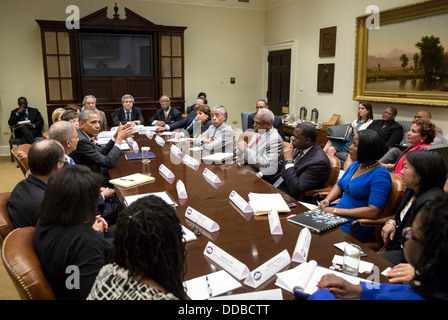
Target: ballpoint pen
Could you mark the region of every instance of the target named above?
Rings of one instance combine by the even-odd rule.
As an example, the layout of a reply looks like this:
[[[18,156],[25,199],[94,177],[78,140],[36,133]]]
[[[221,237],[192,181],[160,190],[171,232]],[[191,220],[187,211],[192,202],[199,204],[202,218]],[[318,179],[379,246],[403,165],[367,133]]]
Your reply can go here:
[[[122,178],[119,180],[126,181],[135,181],[132,179],[128,179]]]
[[[205,278],[206,279],[207,287],[209,295],[209,297],[212,297],[212,292],[210,284],[208,277],[207,275]]]

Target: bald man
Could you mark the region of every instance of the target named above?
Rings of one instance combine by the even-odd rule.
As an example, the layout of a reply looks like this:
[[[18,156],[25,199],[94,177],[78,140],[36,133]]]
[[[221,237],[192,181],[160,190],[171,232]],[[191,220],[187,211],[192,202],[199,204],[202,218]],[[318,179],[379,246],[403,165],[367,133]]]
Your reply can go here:
[[[388,150],[388,151],[379,161],[384,164],[391,163],[396,163],[403,149],[399,147],[393,147]],[[436,145],[441,144],[446,142],[446,140],[443,136],[443,131],[440,127],[436,126],[437,128],[437,133],[432,144],[432,145]],[[418,120],[423,119],[431,120],[432,116],[430,112],[425,110],[419,110],[421,111],[417,111],[414,117],[414,120]]]

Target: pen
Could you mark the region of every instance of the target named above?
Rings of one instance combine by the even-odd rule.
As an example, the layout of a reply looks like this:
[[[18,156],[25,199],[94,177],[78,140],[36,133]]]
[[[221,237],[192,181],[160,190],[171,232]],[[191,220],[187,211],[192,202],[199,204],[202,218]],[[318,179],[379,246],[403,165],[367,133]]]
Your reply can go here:
[[[208,277],[208,276],[205,277],[206,281],[209,295],[209,297],[212,297],[212,292]]]
[[[122,178],[119,180],[126,181],[135,181],[132,179],[126,179]]]

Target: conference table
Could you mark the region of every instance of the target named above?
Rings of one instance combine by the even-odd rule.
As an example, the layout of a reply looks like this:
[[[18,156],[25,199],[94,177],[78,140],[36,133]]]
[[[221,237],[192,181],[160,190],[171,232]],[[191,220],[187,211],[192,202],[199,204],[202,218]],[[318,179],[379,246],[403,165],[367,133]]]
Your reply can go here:
[[[203,229],[197,239],[186,244],[187,256],[187,270],[185,281],[223,269],[203,254],[206,245],[211,242],[247,266],[251,272],[286,249],[291,257],[302,228],[286,221],[288,215],[304,213],[308,208],[236,163],[211,164],[200,161],[200,151],[191,151],[189,142],[169,142],[170,136],[160,136],[165,141],[163,146],[156,142],[155,138],[150,139],[144,134],[137,134],[133,138],[140,147],[148,147],[155,156],[150,162],[150,171],[155,180],[150,183],[126,189],[115,187],[117,195],[122,202],[125,196],[167,191],[177,204],[175,210],[183,226],[192,230],[201,228],[185,217],[187,208],[191,207],[219,224],[219,231],[211,233]],[[321,234],[312,233],[308,261],[315,260],[321,267],[330,268],[334,255],[343,255],[342,251],[336,248],[333,244],[345,241],[360,244],[362,249],[369,255],[361,259],[377,266],[380,272],[393,265],[337,227]],[[272,235],[267,215],[256,215],[252,213],[243,213],[228,197],[233,190],[248,202],[248,193],[280,193],[285,200],[297,204],[287,213],[279,213],[280,221],[283,234]],[[142,160],[126,160],[124,154],[109,172],[112,179],[143,172]],[[278,289],[275,283],[276,275],[255,289],[240,281],[243,286],[226,294],[248,293],[261,290]],[[184,183],[188,198],[179,200],[176,185],[178,179]],[[199,159],[199,167],[194,167],[183,163],[182,158],[186,155]],[[204,169],[210,170],[220,179],[220,183],[213,183],[204,177]],[[176,177],[169,179],[160,173],[159,168],[162,163]],[[182,157],[169,150],[174,143],[182,152]],[[294,299],[293,293],[282,290],[283,299]],[[378,274],[377,282],[388,282],[386,277]],[[367,278],[372,274],[360,273],[358,277]],[[292,262],[286,269],[296,267],[298,263]]]

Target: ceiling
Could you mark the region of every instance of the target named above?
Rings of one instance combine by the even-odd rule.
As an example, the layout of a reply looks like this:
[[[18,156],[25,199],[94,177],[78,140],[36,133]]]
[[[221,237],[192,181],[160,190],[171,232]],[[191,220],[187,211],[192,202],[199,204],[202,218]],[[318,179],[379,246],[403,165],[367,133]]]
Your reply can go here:
[[[295,0],[139,0],[137,1],[152,2],[175,3],[182,4],[197,5],[208,6],[223,7],[236,8],[240,9],[242,8],[256,10],[265,10],[285,4]]]

